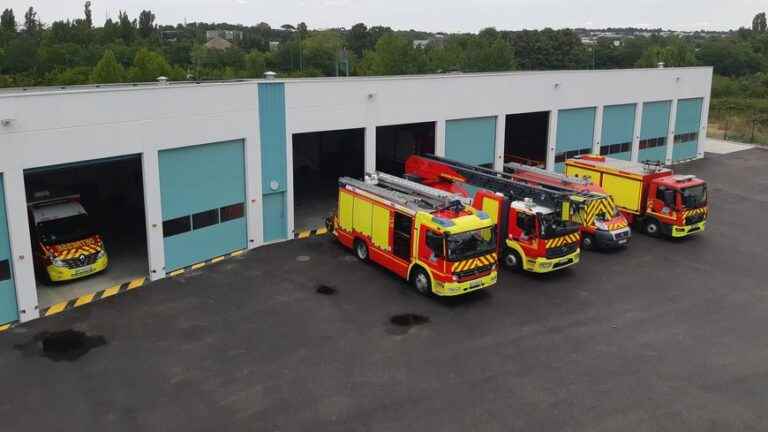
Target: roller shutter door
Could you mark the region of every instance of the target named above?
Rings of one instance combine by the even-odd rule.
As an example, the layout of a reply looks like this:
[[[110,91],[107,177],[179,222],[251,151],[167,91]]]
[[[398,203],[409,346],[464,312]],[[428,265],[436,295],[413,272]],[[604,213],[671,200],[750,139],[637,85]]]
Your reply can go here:
[[[627,160],[631,160],[631,150],[634,132],[636,104],[628,104],[626,105],[619,105],[607,106],[604,108],[602,132],[600,147],[600,154],[618,159]]]
[[[558,111],[556,140],[555,163],[555,171],[563,173],[565,160],[581,154],[591,154],[593,147],[596,107],[562,110]]]
[[[678,101],[673,149],[673,154],[672,158],[673,162],[694,158],[697,156],[698,145],[700,132],[701,115],[703,102],[703,98],[697,98],[693,99],[682,99]]]
[[[666,154],[667,137],[669,128],[669,121],[671,102],[669,101],[644,103],[643,110],[638,158],[639,162],[665,162]]]
[[[234,251],[245,249],[247,245],[247,227],[245,213],[245,182],[244,145],[241,140],[161,151],[159,156],[166,271],[170,271],[187,266]]]
[[[450,120],[446,122],[445,153],[447,158],[474,165],[482,165],[493,164],[495,152],[496,117],[485,117],[468,119]]]

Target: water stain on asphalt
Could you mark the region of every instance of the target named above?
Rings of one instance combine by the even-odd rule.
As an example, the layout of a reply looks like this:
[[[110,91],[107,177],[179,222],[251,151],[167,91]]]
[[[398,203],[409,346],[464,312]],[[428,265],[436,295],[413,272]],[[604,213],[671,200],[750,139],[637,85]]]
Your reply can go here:
[[[327,295],[329,296],[337,294],[338,290],[334,287],[322,284],[317,287],[316,291],[318,294]]]
[[[38,355],[49,359],[56,362],[63,361],[73,362],[79,359],[93,349],[107,344],[106,338],[100,335],[88,335],[83,332],[70,329],[58,332],[42,332],[38,334],[31,340],[23,344],[16,345],[13,347],[26,355]]]
[[[422,315],[410,313],[405,313],[392,316],[389,321],[392,326],[388,329],[388,333],[396,335],[400,335],[408,333],[411,328],[429,323],[431,318]]]

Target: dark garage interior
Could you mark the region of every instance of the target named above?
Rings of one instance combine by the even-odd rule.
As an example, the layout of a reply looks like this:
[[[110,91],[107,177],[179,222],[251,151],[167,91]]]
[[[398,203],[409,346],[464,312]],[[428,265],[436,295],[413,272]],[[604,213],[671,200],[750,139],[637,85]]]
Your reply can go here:
[[[506,115],[505,149],[505,162],[515,162],[544,168],[546,161],[549,120],[549,111]]]
[[[376,162],[377,170],[401,177],[404,173],[404,164],[409,156],[415,154],[435,154],[435,122],[430,122],[406,124],[378,127],[376,129],[376,145],[377,149]]]
[[[73,231],[81,230],[85,225],[87,230],[101,236],[108,258],[108,265],[105,271],[69,281],[49,282],[41,264],[35,265],[40,309],[51,305],[114,286],[148,274],[148,266],[143,188],[140,155],[125,156],[56,166],[25,170],[25,184],[28,203],[50,200],[65,197],[79,201],[87,214],[87,223],[76,227]],[[42,233],[43,228],[35,229],[30,215],[30,225],[33,250],[38,250],[37,245],[41,238],[36,232]],[[72,233],[68,238],[72,241],[82,234]]]
[[[296,232],[323,227],[325,218],[332,213],[336,206],[338,178],[344,176],[361,179],[364,174],[364,128],[293,134],[294,215],[294,224]]]

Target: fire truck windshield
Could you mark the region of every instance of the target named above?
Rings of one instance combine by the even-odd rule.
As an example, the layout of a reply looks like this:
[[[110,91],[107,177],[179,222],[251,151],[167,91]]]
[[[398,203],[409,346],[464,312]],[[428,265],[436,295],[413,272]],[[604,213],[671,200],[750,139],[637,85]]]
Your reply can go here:
[[[538,214],[539,220],[541,227],[541,238],[545,239],[557,237],[569,234],[579,230],[579,225],[563,220],[555,213],[550,213],[548,214]]]
[[[448,260],[453,261],[460,260],[489,253],[496,249],[496,240],[495,227],[488,227],[482,229],[449,235],[446,239]]]
[[[37,228],[41,242],[46,245],[53,245],[67,243],[85,239],[94,235],[88,215],[81,214],[63,218],[50,220],[38,223]]]
[[[695,208],[700,207],[706,204],[707,198],[707,191],[705,183],[700,185],[686,188],[681,190],[682,196],[682,203],[685,208]]]

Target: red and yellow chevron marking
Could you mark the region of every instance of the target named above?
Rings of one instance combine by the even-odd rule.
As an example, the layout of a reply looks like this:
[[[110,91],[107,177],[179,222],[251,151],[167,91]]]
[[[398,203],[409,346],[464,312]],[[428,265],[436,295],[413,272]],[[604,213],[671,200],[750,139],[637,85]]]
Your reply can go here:
[[[605,196],[605,197],[589,201],[585,209],[574,215],[573,220],[586,226],[592,225],[596,217],[601,213],[610,217],[616,213],[616,208],[614,202],[609,196]]]
[[[571,243],[579,241],[580,237],[580,233],[575,233],[564,236],[545,240],[546,244],[546,248],[550,248],[559,247]]]
[[[46,249],[55,256],[60,259],[70,259],[78,257],[81,255],[88,255],[99,252],[102,249],[101,242],[95,237],[94,237],[83,240],[64,244],[47,246]]]
[[[495,263],[497,259],[497,253],[492,253],[492,254],[460,261],[453,264],[451,268],[451,272],[458,272],[470,270]]]
[[[614,223],[609,223],[607,224],[608,230],[612,231],[624,228],[628,226],[628,224],[626,220]]]
[[[701,207],[703,208],[693,209],[687,210],[683,212],[683,216],[686,217],[697,215],[702,215],[706,216],[708,213],[708,208],[706,207]]]

